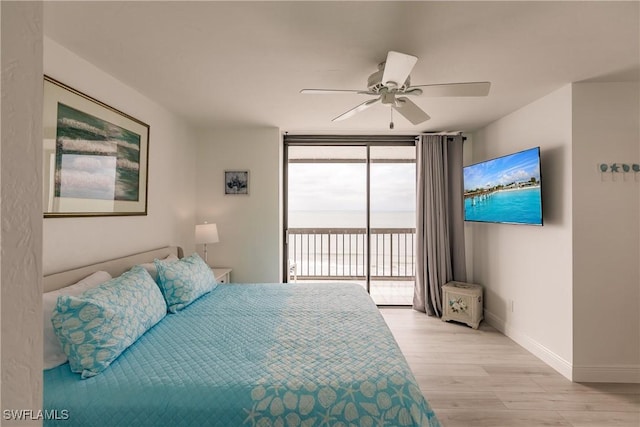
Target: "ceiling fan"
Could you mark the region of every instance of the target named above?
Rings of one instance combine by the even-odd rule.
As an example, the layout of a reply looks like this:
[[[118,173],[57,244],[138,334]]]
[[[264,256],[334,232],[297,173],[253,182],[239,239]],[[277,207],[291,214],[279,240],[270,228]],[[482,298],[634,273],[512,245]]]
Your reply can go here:
[[[436,97],[486,96],[489,92],[491,82],[472,82],[410,86],[410,74],[418,59],[416,56],[393,51],[389,51],[386,60],[378,65],[378,70],[369,76],[366,90],[334,89],[302,89],[299,93],[308,94],[334,94],[355,93],[365,95],[378,96],[364,102],[332,119],[332,121],[339,121],[349,118],[379,102],[390,107],[415,125],[430,119],[429,115],[404,95],[422,95]],[[393,119],[390,124],[390,128],[393,129]]]

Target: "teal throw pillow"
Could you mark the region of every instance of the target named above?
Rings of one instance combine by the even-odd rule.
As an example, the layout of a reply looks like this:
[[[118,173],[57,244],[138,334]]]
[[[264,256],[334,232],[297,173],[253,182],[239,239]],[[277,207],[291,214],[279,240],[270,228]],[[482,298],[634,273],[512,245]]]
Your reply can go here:
[[[202,260],[198,254],[194,254],[177,261],[166,261],[154,260],[158,273],[158,284],[165,298],[169,311],[175,313],[187,306],[198,298],[214,289],[217,285],[215,278],[210,267]]]
[[[167,313],[166,303],[156,283],[144,268],[137,266],[123,274],[77,296],[59,296],[52,318],[53,327],[69,360],[71,371],[80,373],[83,379],[97,375],[104,370],[124,351],[149,329],[162,319]]]
[[[202,259],[198,254],[194,254],[177,261],[165,261],[155,260],[156,267],[158,270],[158,284],[171,313],[176,313],[184,308],[203,295],[213,290],[217,285],[216,280],[211,269]]]

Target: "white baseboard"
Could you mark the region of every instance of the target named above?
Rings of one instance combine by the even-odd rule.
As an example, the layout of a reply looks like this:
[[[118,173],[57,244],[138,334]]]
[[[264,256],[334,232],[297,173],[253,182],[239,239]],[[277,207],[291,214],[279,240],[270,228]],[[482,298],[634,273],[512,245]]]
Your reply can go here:
[[[573,371],[573,381],[578,382],[601,382],[624,383],[640,383],[640,366],[636,365],[622,365],[612,366],[574,366]]]
[[[503,319],[488,311],[484,310],[485,321],[490,325],[520,345],[567,378],[575,382],[600,382],[623,383],[640,383],[640,365],[611,365],[589,366],[575,366],[527,335],[509,326]]]
[[[573,381],[573,367],[571,363],[528,336],[518,331],[511,327],[502,319],[487,310],[484,310],[485,320],[493,327],[520,345],[557,371],[568,379]]]

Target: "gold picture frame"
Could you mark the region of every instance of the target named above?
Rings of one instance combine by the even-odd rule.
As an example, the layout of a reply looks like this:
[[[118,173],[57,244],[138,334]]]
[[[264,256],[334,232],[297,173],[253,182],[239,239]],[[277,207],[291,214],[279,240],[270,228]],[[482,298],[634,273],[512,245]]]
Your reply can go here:
[[[43,130],[43,177],[44,181],[43,208],[45,218],[58,217],[147,215],[149,125],[66,85],[45,75],[44,81]]]

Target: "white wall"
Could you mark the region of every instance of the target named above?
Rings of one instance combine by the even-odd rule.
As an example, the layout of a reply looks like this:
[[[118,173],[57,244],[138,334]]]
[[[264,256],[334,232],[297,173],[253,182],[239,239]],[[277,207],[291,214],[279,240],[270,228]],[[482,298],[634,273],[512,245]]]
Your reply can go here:
[[[167,245],[182,245],[187,253],[194,251],[196,145],[194,132],[183,120],[85,60],[46,37],[44,43],[44,73],[57,80],[130,115],[150,125],[148,184],[148,215],[128,217],[50,218],[44,219],[44,244],[43,261],[45,274],[69,268]]]
[[[41,308],[42,276],[41,250],[42,246],[42,4],[38,2],[0,2],[1,20],[1,138],[0,217],[2,226],[0,236],[1,334],[1,410],[40,409],[42,404],[42,312]],[[16,422],[3,419],[2,425],[42,425],[41,421]]]
[[[541,145],[544,222],[543,228],[486,224],[466,224],[466,231],[471,237],[473,268],[472,280],[485,285],[486,293],[485,309],[488,321],[574,381],[640,382],[640,244],[640,177],[606,174],[598,172],[597,165],[601,163],[640,163],[640,88],[638,83],[578,83],[565,87],[495,122],[473,135],[473,162],[537,145]],[[510,301],[514,301],[514,310],[510,311]]]
[[[199,134],[197,156],[197,218],[199,223],[206,221],[217,224],[220,242],[208,246],[209,265],[233,268],[232,283],[281,282],[281,213],[280,208],[282,148],[280,131],[276,128],[204,130]],[[224,195],[224,170],[249,170],[249,195]],[[202,245],[197,248],[202,254]]]
[[[573,192],[573,253],[574,381],[640,381],[640,275],[638,269],[640,257],[640,176],[616,174],[614,182],[611,173],[601,174],[596,167],[598,163],[640,163],[640,86],[636,83],[582,83],[573,85]]]
[[[569,378],[573,359],[572,336],[573,332],[572,299],[572,159],[571,152],[572,130],[571,111],[572,93],[571,86],[566,86],[502,118],[473,134],[472,150],[474,162],[512,153],[540,145],[542,168],[541,172],[544,227],[517,225],[467,223],[466,233],[471,235],[473,266],[471,281],[485,286],[485,313],[487,321]]]

